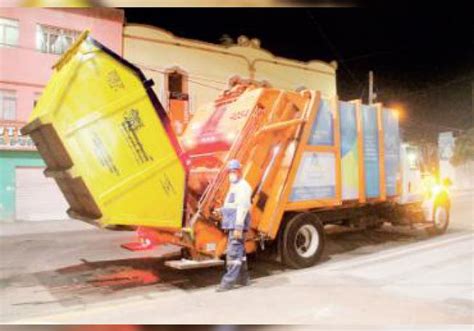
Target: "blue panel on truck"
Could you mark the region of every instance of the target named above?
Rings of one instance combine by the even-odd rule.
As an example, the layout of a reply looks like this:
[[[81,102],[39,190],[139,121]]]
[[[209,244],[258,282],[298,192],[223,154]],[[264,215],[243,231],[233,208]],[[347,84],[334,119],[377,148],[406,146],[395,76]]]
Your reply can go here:
[[[357,139],[357,121],[355,104],[347,102],[340,102],[339,105],[340,117],[339,115],[340,123],[341,151],[341,165],[342,187],[342,199],[345,200],[358,199],[359,193],[359,157]]]
[[[333,116],[331,110],[330,103],[328,100],[322,99],[316,118],[313,124],[312,129],[308,141],[308,145],[321,145],[332,146],[334,142],[333,127]]]
[[[385,174],[386,190],[387,196],[394,196],[398,193],[396,189],[397,183],[397,177],[399,169],[399,152],[400,154],[399,129],[398,119],[395,112],[389,109],[383,109],[382,117],[384,132],[384,156]]]
[[[334,198],[336,185],[335,166],[336,162],[334,153],[316,152],[304,152],[299,166],[289,199],[290,202]]]
[[[376,198],[380,196],[380,186],[379,163],[379,149],[377,117],[377,112],[376,107],[364,105],[362,105],[362,116],[363,138],[364,170],[366,193],[367,198]]]

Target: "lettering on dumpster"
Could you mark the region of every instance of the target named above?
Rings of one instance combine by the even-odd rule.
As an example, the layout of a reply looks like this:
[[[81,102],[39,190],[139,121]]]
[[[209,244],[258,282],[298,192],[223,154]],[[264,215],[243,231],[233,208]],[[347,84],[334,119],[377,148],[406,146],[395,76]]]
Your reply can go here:
[[[170,194],[175,195],[176,195],[176,191],[169,177],[165,172],[162,178],[160,178],[160,183],[165,193],[169,196]]]
[[[109,86],[110,87],[115,91],[126,88],[118,73],[116,70],[111,70],[107,75],[107,82]]]
[[[124,113],[124,119],[121,124],[122,131],[125,137],[126,141],[134,156],[137,163],[142,164],[148,162],[153,161],[153,158],[146,152],[144,147],[138,135],[138,131],[145,127],[140,115],[139,111],[135,109],[131,109]]]
[[[94,147],[94,152],[98,159],[101,165],[104,167],[111,173],[118,176],[120,173],[113,160],[106,148],[106,147],[103,142],[100,138],[97,133],[94,132],[92,135],[92,139]]]

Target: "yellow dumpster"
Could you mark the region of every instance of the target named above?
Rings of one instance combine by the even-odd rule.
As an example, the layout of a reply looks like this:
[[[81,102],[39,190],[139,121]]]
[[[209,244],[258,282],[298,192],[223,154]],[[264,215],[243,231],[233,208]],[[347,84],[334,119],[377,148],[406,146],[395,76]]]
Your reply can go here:
[[[127,62],[92,38],[85,32],[55,65],[53,74],[22,133],[30,135],[47,165],[45,175],[55,179],[70,206],[68,212],[71,217],[102,225],[133,225],[175,229],[182,227],[185,198],[186,172],[186,159],[172,130],[165,112],[151,88],[152,83],[147,81],[139,69]]]

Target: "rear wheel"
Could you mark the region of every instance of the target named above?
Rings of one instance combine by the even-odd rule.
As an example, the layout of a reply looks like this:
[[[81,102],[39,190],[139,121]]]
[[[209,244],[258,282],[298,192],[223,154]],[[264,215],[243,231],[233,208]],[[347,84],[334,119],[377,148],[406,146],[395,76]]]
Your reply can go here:
[[[438,235],[442,234],[446,231],[449,224],[449,210],[447,206],[443,205],[439,205],[435,207],[433,215],[433,223],[431,228],[430,231],[432,234]]]
[[[315,215],[308,213],[302,213],[295,216],[287,222],[283,231],[283,236],[281,241],[282,249],[281,248],[283,262],[287,265],[293,268],[304,268],[312,266],[317,263],[321,256],[324,248],[325,240],[325,235],[323,225]]]

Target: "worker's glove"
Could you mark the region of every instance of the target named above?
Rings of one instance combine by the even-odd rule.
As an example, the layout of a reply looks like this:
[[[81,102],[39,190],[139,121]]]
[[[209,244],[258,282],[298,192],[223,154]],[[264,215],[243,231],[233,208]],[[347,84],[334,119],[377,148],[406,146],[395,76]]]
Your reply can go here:
[[[222,218],[222,215],[221,208],[215,208],[211,213],[213,217],[218,218]]]
[[[234,239],[238,239],[239,240],[243,238],[243,232],[240,230],[235,230],[234,229],[233,234]]]

